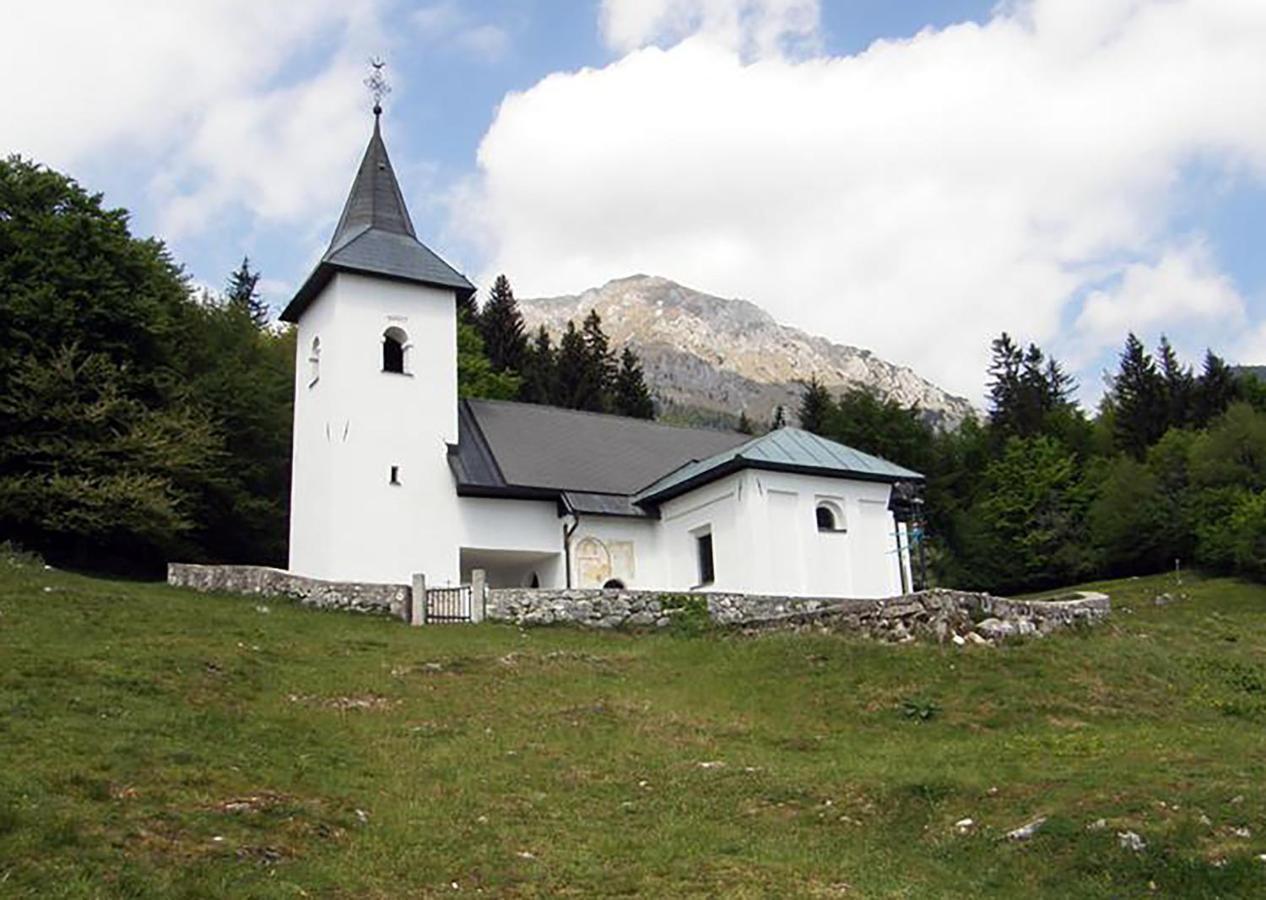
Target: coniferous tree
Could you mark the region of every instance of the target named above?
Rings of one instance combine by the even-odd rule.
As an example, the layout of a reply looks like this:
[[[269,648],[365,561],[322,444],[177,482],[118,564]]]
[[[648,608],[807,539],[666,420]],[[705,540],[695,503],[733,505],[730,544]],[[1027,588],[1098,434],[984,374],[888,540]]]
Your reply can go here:
[[[1117,448],[1141,460],[1149,447],[1159,439],[1166,429],[1165,397],[1163,380],[1152,358],[1136,335],[1130,332],[1122,353],[1118,372],[1113,381],[1112,391],[1115,410],[1115,439]]]
[[[642,419],[652,419],[654,415],[654,405],[649,391],[645,383],[644,373],[639,360],[631,348],[627,346],[622,350],[620,368],[616,375],[613,393],[614,411],[621,415]]]
[[[1163,392],[1164,408],[1167,428],[1184,428],[1191,422],[1195,388],[1195,379],[1190,369],[1181,365],[1173,348],[1166,336],[1161,336],[1157,357]]]
[[[799,412],[800,427],[815,434],[823,434],[832,408],[832,399],[827,389],[813,376],[805,386],[801,401]]]
[[[458,320],[479,329],[479,309],[476,297],[473,292],[458,294],[456,302]]]
[[[771,430],[777,430],[786,427],[786,414],[785,407],[781,404],[776,407],[771,425]]]
[[[1041,434],[1058,433],[1061,429],[1056,414],[1073,412],[1075,405],[1072,399],[1075,383],[1054,357],[1048,358],[1035,343],[1022,350],[1005,331],[992,345],[989,420],[995,445],[999,449],[1008,437],[1033,437]]]
[[[261,300],[258,293],[258,285],[261,275],[258,271],[251,271],[248,257],[244,257],[239,268],[231,274],[226,288],[225,303],[230,310],[249,317],[256,325],[262,327],[269,321],[269,311],[266,303]]]
[[[498,372],[518,372],[522,366],[527,347],[524,324],[509,282],[505,275],[498,275],[488,299],[478,317],[478,323],[486,354],[494,370]]]
[[[519,399],[525,402],[537,404],[550,404],[555,402],[558,393],[557,382],[557,356],[547,330],[543,324],[538,329],[526,353],[521,374],[522,378]]]
[[[611,411],[616,404],[614,393],[617,369],[609,339],[602,328],[600,316],[595,309],[591,309],[582,326],[582,335],[585,345],[586,357],[587,381],[597,393],[596,405],[587,405],[579,407],[596,411]]]
[[[554,401],[554,405],[575,409],[602,411],[604,398],[601,384],[595,381],[587,346],[583,335],[576,327],[574,321],[569,320],[560,342],[557,358],[557,394]]]
[[[1015,432],[1016,408],[1021,389],[1021,380],[1024,358],[1023,353],[1007,333],[1003,332],[991,345],[992,357],[988,372],[990,376],[989,391],[990,400],[989,421],[997,433],[1004,436]]]
[[[741,434],[754,435],[754,427],[745,411],[741,411],[738,423],[736,427],[736,431]]]
[[[520,391],[521,383],[519,376],[508,370],[498,372],[493,367],[485,352],[482,339],[477,329],[469,323],[459,320],[457,345],[458,391],[460,397],[467,398],[502,399],[514,399]]]
[[[1237,387],[1235,374],[1227,364],[1211,350],[1207,350],[1202,371],[1195,386],[1195,395],[1193,405],[1193,414],[1194,424],[1203,427],[1222,414],[1237,397]]]

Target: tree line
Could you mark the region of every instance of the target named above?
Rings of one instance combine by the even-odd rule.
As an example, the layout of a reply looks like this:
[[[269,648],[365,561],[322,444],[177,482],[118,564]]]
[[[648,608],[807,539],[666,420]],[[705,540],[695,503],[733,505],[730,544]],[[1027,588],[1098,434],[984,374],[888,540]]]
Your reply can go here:
[[[529,338],[508,278],[503,274],[496,278],[487,300],[480,309],[472,298],[459,305],[461,327],[471,343],[476,336],[488,362],[488,371],[503,379],[496,390],[471,386],[466,395],[498,398],[648,419],[654,418],[655,409],[637,353],[625,346],[617,359],[597,311],[592,309],[578,329],[573,319],[568,321],[556,348],[544,324]]]
[[[219,296],[196,291],[160,241],[133,238],[124,209],[109,209],[70,178],[14,156],[0,163],[0,540],[15,540],[66,563],[135,571],[155,569],[170,557],[285,563],[294,354],[293,334],[271,330],[257,290],[258,276],[245,259]]]
[[[15,157],[0,162],[0,540],[15,540],[63,564],[157,573],[167,559],[285,564],[295,351],[293,330],[276,328],[258,295],[259,272],[245,258],[217,292],[197,291],[161,242],[131,236],[127,211],[110,208],[67,176]],[[1164,339],[1153,353],[1130,334],[1103,400],[1092,417],[1074,402],[1075,386],[1060,364],[1034,345],[1021,346],[1004,333],[992,345],[987,414],[946,432],[930,428],[921,412],[859,390],[832,392],[812,379],[803,391],[798,420],[810,430],[925,473],[926,549],[939,583],[1007,592],[1066,584],[1087,578],[1142,573],[1184,565],[1266,579],[1266,388],[1209,352],[1194,372]],[[596,312],[566,327],[557,345],[543,328],[527,335],[508,280],[501,276],[481,309],[471,300],[458,313],[459,386],[463,396],[497,397],[651,418],[655,410],[636,355],[614,353]],[[771,426],[785,425],[786,412],[779,408]],[[754,432],[758,426],[742,415],[739,427]]]
[[[111,209],[69,177],[15,156],[0,161],[0,540],[18,541],[60,563],[133,572],[158,572],[169,558],[286,565],[295,352],[293,329],[275,327],[257,289],[260,275],[245,258],[219,291],[196,290],[161,241],[133,237],[126,210]],[[515,399],[650,418],[655,412],[637,357],[627,350],[617,360],[595,312],[578,329],[570,322],[558,349],[542,330],[528,346],[509,282],[501,276],[482,312],[469,300],[459,310],[458,371],[461,396]]]
[[[1073,399],[1076,385],[1060,364],[1032,343],[1023,348],[1005,333],[992,343],[987,416],[982,423],[971,418],[954,431],[935,431],[915,409],[858,389],[835,395],[813,379],[803,389],[799,413],[802,427],[925,473],[926,542],[938,582],[999,591],[1038,589],[1094,578],[1150,573],[1182,565],[1266,579],[1266,387],[1254,377],[1238,374],[1210,350],[1197,373],[1183,364],[1164,337],[1153,356],[1133,333],[1128,335],[1096,415],[1088,417]]]

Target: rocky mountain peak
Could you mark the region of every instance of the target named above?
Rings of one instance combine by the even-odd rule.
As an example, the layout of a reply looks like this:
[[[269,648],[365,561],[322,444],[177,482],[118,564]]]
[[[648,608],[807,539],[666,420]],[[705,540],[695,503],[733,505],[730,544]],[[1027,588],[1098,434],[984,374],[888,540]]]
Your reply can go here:
[[[937,425],[954,426],[974,410],[966,399],[953,396],[908,369],[886,362],[865,349],[839,344],[778,323],[768,312],[747,300],[722,298],[697,291],[660,276],[639,274],[613,280],[579,294],[519,301],[526,324],[533,330],[541,324],[557,336],[570,318],[579,324],[592,308],[597,310],[614,346],[632,345],[644,362],[649,386],[668,410],[721,419],[744,412],[755,421],[767,421],[780,403],[794,414],[803,382],[815,377],[830,388],[867,387],[902,404],[918,406]]]

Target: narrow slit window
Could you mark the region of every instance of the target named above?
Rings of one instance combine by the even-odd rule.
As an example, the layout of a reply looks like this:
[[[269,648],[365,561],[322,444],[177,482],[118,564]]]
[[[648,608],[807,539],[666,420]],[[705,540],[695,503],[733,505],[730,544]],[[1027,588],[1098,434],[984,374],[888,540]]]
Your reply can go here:
[[[311,346],[311,350],[309,358],[309,385],[310,387],[316,384],[320,376],[320,359],[321,347],[319,337],[314,337]]]
[[[401,485],[399,466],[397,465],[390,466],[390,479],[389,483],[392,485]]]
[[[713,583],[715,579],[715,573],[712,534],[710,532],[696,536],[696,543],[698,566],[699,583],[704,586]]]

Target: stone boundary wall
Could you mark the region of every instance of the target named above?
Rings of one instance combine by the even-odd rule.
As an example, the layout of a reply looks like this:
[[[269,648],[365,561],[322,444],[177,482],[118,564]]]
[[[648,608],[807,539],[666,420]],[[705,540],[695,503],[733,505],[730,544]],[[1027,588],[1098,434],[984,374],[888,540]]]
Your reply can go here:
[[[403,617],[412,594],[411,587],[406,585],[325,581],[296,575],[286,571],[270,567],[239,565],[202,565],[173,563],[168,566],[167,584],[207,592],[224,592],[293,598],[304,605],[318,608]]]
[[[1054,601],[1020,601],[940,588],[886,600],[804,598],[718,593],[686,595],[660,591],[598,590],[491,589],[488,593],[488,617],[528,625],[567,623],[596,628],[639,628],[666,627],[679,612],[681,596],[706,598],[709,616],[715,623],[752,632],[773,629],[847,631],[889,641],[907,641],[922,637],[942,641],[988,643],[1011,636],[1043,635],[1076,625],[1097,623],[1110,613],[1110,599],[1104,594],[1081,594],[1071,599]]]
[[[568,624],[601,629],[648,629],[668,627],[690,599],[705,602],[712,622],[751,633],[774,630],[848,632],[896,643],[923,639],[959,643],[992,643],[1009,637],[1042,636],[1061,629],[1100,622],[1110,613],[1110,599],[1104,594],[1080,593],[1067,599],[1026,601],[945,589],[935,589],[891,599],[873,600],[631,590],[506,588],[486,591],[486,618],[524,625]],[[405,617],[413,593],[409,585],[332,582],[295,575],[280,569],[255,566],[169,564],[168,584],[198,590],[288,597],[310,607]]]

